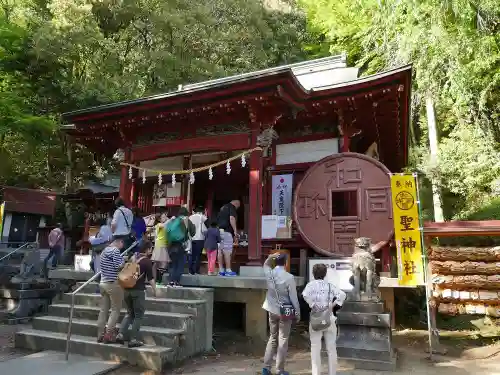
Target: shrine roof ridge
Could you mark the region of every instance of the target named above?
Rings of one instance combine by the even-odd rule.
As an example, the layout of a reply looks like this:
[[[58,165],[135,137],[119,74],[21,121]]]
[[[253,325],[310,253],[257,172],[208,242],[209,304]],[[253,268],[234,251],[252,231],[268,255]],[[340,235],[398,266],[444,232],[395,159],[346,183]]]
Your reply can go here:
[[[399,73],[412,70],[412,64],[408,64],[401,66],[387,70],[382,71],[382,72],[360,77],[354,80],[351,80],[346,82],[342,82],[330,85],[320,86],[312,88],[309,92],[321,91],[344,87],[368,82],[377,80],[386,77]]]
[[[153,101],[160,100],[179,95],[186,94],[235,83],[247,81],[289,72],[294,77],[292,69],[311,67],[310,68],[333,63],[341,63],[345,65],[346,58],[345,54],[332,56],[290,64],[283,65],[256,71],[210,80],[192,84],[180,85],[180,89],[136,99],[127,100],[119,102],[101,105],[79,110],[63,113],[62,116],[64,120],[69,120],[73,116],[98,112],[124,107],[128,105],[141,104]]]
[[[192,84],[180,85],[178,90],[137,99],[129,100],[97,106],[65,113],[61,116],[66,123],[71,123],[73,120],[78,121],[78,117],[82,115],[91,115],[119,109],[123,109],[128,106],[132,106],[156,102],[184,95],[191,95],[196,93],[218,88],[229,87],[235,84],[253,81],[258,81],[259,79],[281,76],[286,77],[291,80],[305,95],[322,92],[332,89],[346,87],[379,79],[411,69],[411,65],[408,65],[357,79],[351,79],[331,85],[314,87],[307,89],[299,82],[298,76],[304,74],[337,69],[344,69],[346,70],[358,68],[348,68],[346,65],[346,56],[344,54],[275,67],[257,71]]]

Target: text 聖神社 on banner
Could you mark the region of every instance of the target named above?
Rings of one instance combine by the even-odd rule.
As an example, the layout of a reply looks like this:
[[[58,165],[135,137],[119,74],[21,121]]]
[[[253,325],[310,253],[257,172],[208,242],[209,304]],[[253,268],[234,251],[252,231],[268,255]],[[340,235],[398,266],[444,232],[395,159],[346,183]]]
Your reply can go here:
[[[424,285],[424,270],[422,256],[422,246],[419,217],[418,200],[416,184],[416,178],[412,175],[391,175],[391,192],[395,233],[395,240],[397,249],[398,265],[398,273],[399,285],[410,286]]]

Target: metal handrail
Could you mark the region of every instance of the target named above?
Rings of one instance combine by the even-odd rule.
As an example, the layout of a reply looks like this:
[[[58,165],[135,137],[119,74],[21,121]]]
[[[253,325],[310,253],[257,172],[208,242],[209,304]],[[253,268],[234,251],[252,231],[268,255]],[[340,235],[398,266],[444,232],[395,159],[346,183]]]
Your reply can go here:
[[[0,257],[0,262],[9,257],[13,254],[22,249],[32,244],[36,244],[36,242],[27,242],[20,246],[21,247],[16,248],[1,258]]]
[[[93,276],[71,293],[71,298],[70,311],[68,328],[66,344],[65,358],[67,362],[69,358],[69,350],[71,334],[72,322],[74,313],[75,295],[79,292],[85,287],[98,278],[102,274],[99,272],[93,275]],[[121,253],[121,256],[125,255],[132,249],[139,244],[139,241],[135,241],[132,245]]]

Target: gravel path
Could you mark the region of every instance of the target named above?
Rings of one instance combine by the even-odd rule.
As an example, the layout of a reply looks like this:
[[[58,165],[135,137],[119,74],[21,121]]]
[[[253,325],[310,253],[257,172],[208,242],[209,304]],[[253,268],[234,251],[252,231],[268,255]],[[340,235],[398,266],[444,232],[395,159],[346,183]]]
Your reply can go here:
[[[339,375],[431,375],[497,375],[500,364],[500,358],[496,357],[480,360],[457,360],[444,359],[432,363],[423,355],[416,354],[409,351],[402,351],[398,363],[398,369],[394,373],[358,370],[354,369],[344,362],[340,360],[338,372]],[[260,374],[261,358],[250,358],[245,356],[223,355],[216,358],[198,358],[179,368],[164,372],[163,374],[204,375],[253,375]],[[301,352],[290,353],[287,362],[289,372],[294,375],[311,375],[309,353]],[[154,372],[143,371],[132,368],[122,368],[112,373],[114,375],[154,375]],[[328,374],[325,365],[322,374]]]
[[[8,325],[4,325],[0,324],[0,362],[20,357],[24,355],[31,354],[31,352],[26,350],[20,350],[14,348],[14,336],[17,331],[27,328],[31,328],[31,324]]]
[[[429,361],[428,356],[425,352],[426,345],[422,338],[400,332],[395,335],[394,340],[399,352],[398,369],[393,375],[500,375],[500,346],[495,345],[456,351],[449,355],[435,358],[433,362]],[[254,350],[250,350],[249,345],[243,338],[229,341],[225,339],[220,343],[221,353],[213,356],[201,356],[190,360],[177,368],[165,371],[163,375],[181,374],[186,375],[255,375],[260,373],[261,367],[261,356],[257,355],[255,345],[250,344]],[[30,325],[0,325],[0,361],[4,361],[22,356],[31,353],[13,348],[15,331],[30,327]],[[291,347],[287,362],[288,369],[292,375],[310,375],[310,361],[308,348],[296,341]],[[338,375],[387,375],[387,372],[381,372],[357,370],[340,360]],[[111,373],[111,375],[158,375],[152,372],[125,366]],[[322,374],[327,374],[326,367]],[[253,352],[253,354],[239,354]],[[326,358],[322,364],[326,365]]]

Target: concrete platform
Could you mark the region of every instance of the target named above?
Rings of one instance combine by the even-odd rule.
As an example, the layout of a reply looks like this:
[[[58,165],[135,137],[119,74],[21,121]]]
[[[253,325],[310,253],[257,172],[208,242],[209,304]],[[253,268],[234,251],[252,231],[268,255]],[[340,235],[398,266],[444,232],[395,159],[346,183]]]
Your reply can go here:
[[[227,288],[250,289],[254,289],[267,290],[267,280],[265,276],[216,276],[183,274],[181,278],[181,285],[186,286],[200,287],[217,288]],[[295,277],[295,280],[297,287],[301,287],[305,285],[305,278],[301,277]],[[164,276],[164,280],[166,281],[165,275]]]
[[[233,288],[254,289],[267,289],[267,282],[265,276],[240,276],[228,277],[201,275],[193,275],[183,274],[181,280],[181,284],[185,286],[201,287],[206,288],[214,288],[221,287],[225,288],[229,287]],[[76,271],[71,268],[66,267],[62,268],[58,268],[54,270],[50,270],[49,275],[49,279],[68,279],[78,281],[86,281],[93,276],[93,272],[86,272]],[[305,285],[305,277],[294,277],[298,288]],[[163,275],[167,276],[168,274]]]
[[[43,351],[37,353],[14,359],[9,360],[5,362],[0,362],[0,374],[28,374],[35,373],[39,375],[65,375],[69,374],[76,375],[99,375],[104,374],[122,366],[114,361],[108,361],[96,358],[72,354],[66,362],[64,353],[52,351]]]
[[[90,279],[94,274],[93,272],[89,271],[90,272],[84,271],[75,271],[73,267],[59,267],[49,271],[49,279],[69,280],[82,281],[86,281]]]

